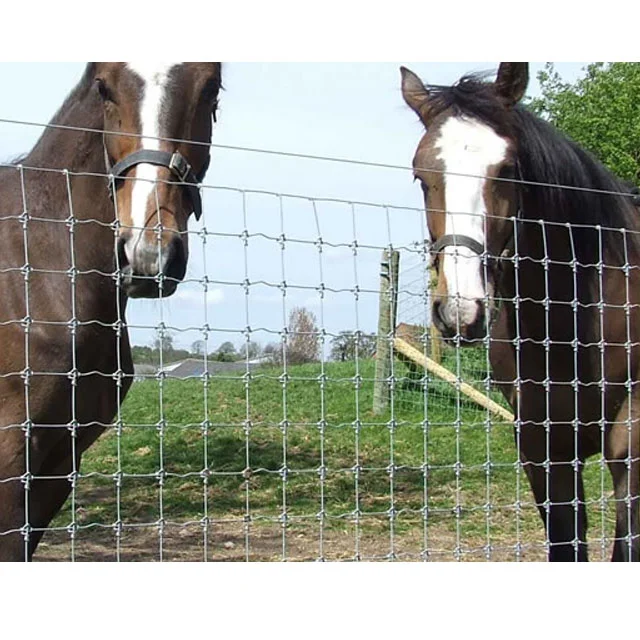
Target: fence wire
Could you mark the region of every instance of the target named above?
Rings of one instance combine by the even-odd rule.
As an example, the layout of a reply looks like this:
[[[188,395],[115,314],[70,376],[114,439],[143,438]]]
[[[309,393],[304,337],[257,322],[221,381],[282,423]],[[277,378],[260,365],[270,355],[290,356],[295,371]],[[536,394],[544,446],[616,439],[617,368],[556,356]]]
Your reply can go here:
[[[116,323],[84,317],[76,301],[77,279],[94,275],[111,278],[120,286],[123,274],[117,262],[112,272],[77,267],[77,229],[95,224],[112,230],[115,247],[120,225],[102,223],[74,210],[72,171],[9,165],[20,177],[23,209],[19,215],[0,210],[0,225],[21,224],[25,250],[23,263],[2,266],[1,276],[21,274],[24,281],[24,317],[0,322],[22,328],[25,366],[0,372],[0,378],[21,379],[25,410],[23,421],[0,425],[3,438],[16,431],[24,435],[24,473],[0,477],[1,484],[22,483],[26,520],[0,532],[0,538],[20,532],[27,557],[30,537],[38,531],[31,522],[33,486],[68,481],[70,497],[46,528],[35,559],[370,560],[542,559],[549,545],[518,454],[522,425],[505,422],[460,391],[464,382],[507,408],[490,370],[488,337],[470,350],[444,343],[430,328],[434,281],[423,209],[203,184],[204,218],[185,232],[190,246],[189,269],[175,296],[148,302],[129,301],[126,316],[119,297]],[[389,408],[377,416],[372,410],[380,280],[380,257],[384,250],[400,252],[397,322],[387,339],[392,345],[397,323],[406,325],[411,341],[426,358],[438,351],[441,364],[456,376],[454,385],[405,360],[391,359]],[[70,381],[70,421],[46,423],[46,429],[69,433],[71,472],[42,475],[29,458],[33,440],[42,426],[33,414],[33,386],[57,378]],[[588,497],[574,496],[586,504],[592,523],[589,542],[600,558],[607,559],[614,532],[616,502],[603,455],[584,463]],[[48,218],[31,216],[25,183],[44,172],[57,174],[68,196],[68,216]],[[90,376],[115,381],[114,420],[82,422],[77,413],[79,381]],[[37,275],[67,277],[70,306],[65,320],[39,320],[30,307],[39,294],[30,284]],[[71,261],[61,269],[34,265],[29,231],[33,224],[50,225],[52,237],[65,227]],[[36,370],[32,363],[33,335],[53,326],[66,330],[71,369]],[[113,330],[117,354],[115,371],[80,367],[88,348],[77,344],[78,331],[91,325]],[[601,380],[602,412],[596,426],[605,445],[604,388],[619,383],[630,400],[633,390],[632,329],[626,326],[627,378],[619,382]],[[570,268],[594,267],[600,272],[596,305],[604,337],[604,310],[614,307],[604,292],[603,273],[619,267],[606,264],[602,249],[595,265],[579,264],[574,248]],[[134,372],[124,370],[125,331],[135,347],[158,345],[146,368],[138,361]],[[77,439],[82,431],[97,426],[105,430],[78,462]],[[627,324],[633,309],[628,276],[636,268],[627,256],[623,267]],[[296,356],[290,347],[296,339],[307,337],[314,346],[309,357]],[[303,331],[292,324],[292,312],[303,308],[313,322]],[[574,372],[578,370],[578,346],[599,347],[604,378],[606,344],[575,344]],[[630,452],[635,421],[630,402],[626,420]],[[219,346],[231,342],[237,355],[225,363]],[[574,323],[582,306],[574,274]],[[572,463],[578,469],[578,424],[574,424],[576,454]],[[516,270],[524,259],[516,250],[511,262]],[[517,388],[525,382],[518,369],[512,382]],[[549,346],[549,326],[538,343]],[[550,429],[548,405],[541,426]],[[547,281],[542,305],[551,303]],[[577,417],[579,382],[574,382]],[[516,292],[516,305],[528,301]],[[628,231],[621,233],[626,253]],[[631,483],[625,500],[633,502]],[[126,383],[134,381],[124,401]]]

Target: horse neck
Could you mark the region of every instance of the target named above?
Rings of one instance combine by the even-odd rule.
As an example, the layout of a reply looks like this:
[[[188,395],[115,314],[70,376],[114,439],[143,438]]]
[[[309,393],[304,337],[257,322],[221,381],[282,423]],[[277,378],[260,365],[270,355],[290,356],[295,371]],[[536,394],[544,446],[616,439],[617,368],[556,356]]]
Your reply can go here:
[[[50,247],[48,260],[59,261],[61,268],[68,268],[73,260],[80,271],[108,274],[114,271],[114,231],[110,226],[115,220],[114,206],[109,196],[103,141],[103,109],[99,99],[88,90],[77,87],[51,122],[52,126],[45,131],[30,153],[21,163],[25,166],[47,171],[27,171],[29,209],[44,218],[82,222],[74,225],[72,243],[69,224],[31,223],[30,228],[35,240],[39,239]],[[116,292],[112,279],[107,277],[93,278],[84,276],[77,279],[78,303],[86,317],[102,318],[113,315]],[[73,259],[69,248],[73,246]]]
[[[103,110],[99,100],[91,91],[76,88],[52,120],[32,150],[22,163],[26,166],[76,173],[86,172],[93,173],[105,173],[105,166],[102,134],[100,132],[104,125]]]
[[[82,82],[72,93],[55,116],[32,150],[21,163],[26,167],[34,168],[27,172],[34,199],[44,211],[46,218],[66,219],[71,216],[78,220],[96,221],[102,224],[111,224],[114,220],[114,208],[108,194],[102,129],[104,125],[102,105],[99,98]],[[111,255],[113,248],[113,242],[106,247],[106,252]],[[61,229],[61,233],[67,233],[66,229]]]

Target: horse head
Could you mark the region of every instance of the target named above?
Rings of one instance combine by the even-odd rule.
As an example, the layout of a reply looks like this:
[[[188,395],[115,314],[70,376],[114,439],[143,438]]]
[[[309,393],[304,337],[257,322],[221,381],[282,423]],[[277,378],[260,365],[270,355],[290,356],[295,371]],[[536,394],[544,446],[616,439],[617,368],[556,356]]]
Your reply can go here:
[[[212,127],[221,81],[220,63],[94,63],[93,68],[95,99],[102,102],[104,114],[104,147],[107,169],[112,178],[111,192],[114,202],[118,227],[117,250],[117,265],[123,277],[123,288],[129,297],[166,297],[173,294],[186,272],[188,253],[187,220],[192,212],[199,218],[202,208],[198,185],[203,180],[209,164]]]
[[[432,310],[433,321],[446,339],[459,339],[461,344],[469,344],[487,336],[488,301],[496,286],[495,278],[487,267],[487,256],[501,256],[513,232],[512,220],[517,216],[519,195],[516,183],[518,177],[517,142],[514,132],[513,110],[524,95],[528,82],[528,65],[524,63],[501,63],[495,83],[489,83],[476,76],[467,76],[451,87],[428,87],[409,69],[402,68],[402,91],[405,101],[418,115],[426,130],[413,159],[414,174],[424,193],[428,226],[438,274],[438,282]]]

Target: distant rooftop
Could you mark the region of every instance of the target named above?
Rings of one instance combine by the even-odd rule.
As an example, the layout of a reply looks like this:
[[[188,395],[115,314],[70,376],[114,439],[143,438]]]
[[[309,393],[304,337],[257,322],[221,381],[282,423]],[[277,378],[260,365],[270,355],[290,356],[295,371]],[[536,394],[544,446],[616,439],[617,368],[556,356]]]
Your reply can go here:
[[[205,373],[205,363],[204,359],[200,359],[191,358],[179,362],[171,363],[162,368],[166,378],[183,379],[202,377]],[[207,360],[206,365],[206,370],[211,375],[235,372],[240,375],[245,372],[247,368],[252,369],[267,363],[267,359],[263,358],[258,358],[248,362],[243,360],[234,362],[222,362],[211,360]],[[157,377],[156,376],[160,369],[152,365],[144,364],[135,364],[134,369],[135,380],[140,380]]]

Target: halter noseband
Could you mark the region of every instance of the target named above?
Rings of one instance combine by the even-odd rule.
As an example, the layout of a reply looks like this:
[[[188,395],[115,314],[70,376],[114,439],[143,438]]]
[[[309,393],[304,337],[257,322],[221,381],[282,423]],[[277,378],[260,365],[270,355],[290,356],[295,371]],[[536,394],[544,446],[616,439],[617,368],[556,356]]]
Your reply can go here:
[[[431,250],[434,254],[440,253],[444,248],[452,246],[455,247],[466,247],[478,255],[482,255],[484,252],[484,248],[483,244],[472,238],[464,235],[452,234],[442,236],[442,237],[432,245]]]
[[[111,167],[105,150],[106,162],[110,178],[117,187],[118,179],[122,178],[127,171],[136,165],[144,163],[168,168],[178,179],[181,186],[187,190],[192,204],[195,217],[198,221],[202,214],[202,202],[199,187],[209,166],[209,159],[205,164],[200,173],[196,175],[187,160],[177,151],[172,153],[163,151],[147,149],[141,149],[129,155]],[[113,199],[113,190],[109,188],[110,195]]]

